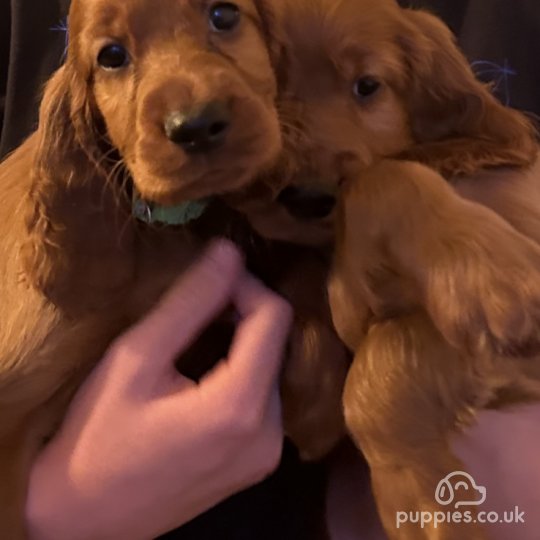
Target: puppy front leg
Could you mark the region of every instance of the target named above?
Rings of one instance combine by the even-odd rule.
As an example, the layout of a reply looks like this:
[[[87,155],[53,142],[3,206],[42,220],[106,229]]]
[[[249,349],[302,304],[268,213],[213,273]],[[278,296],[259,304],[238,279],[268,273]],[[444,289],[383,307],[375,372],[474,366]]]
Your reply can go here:
[[[343,203],[344,211],[341,252],[351,268],[363,277],[367,295],[372,297],[371,303],[385,314],[390,310],[398,311],[413,306],[419,298],[438,328],[449,342],[464,351],[479,353],[490,350],[503,355],[532,355],[540,349],[540,246],[516,230],[490,209],[461,198],[436,171],[415,163],[388,160],[363,173],[346,189]]]
[[[466,369],[470,359],[463,356],[455,349],[449,347],[425,314],[420,313],[372,325],[356,355],[347,380],[344,396],[346,424],[355,442],[367,458],[371,471],[373,488],[379,513],[388,537],[392,540],[461,540],[466,538],[481,540],[486,538],[484,531],[475,523],[478,506],[455,507],[454,503],[472,501],[470,492],[461,491],[449,507],[437,494],[438,485],[452,473],[466,470],[463,465],[452,453],[448,443],[451,433],[457,429],[458,420],[466,420],[471,406],[470,399],[478,385],[473,369]],[[466,515],[461,519],[448,515],[457,511]]]
[[[443,456],[444,449],[442,447],[437,458],[440,462],[440,466],[430,465],[430,470],[422,470],[406,463],[389,466],[377,465],[371,468],[372,487],[378,511],[385,531],[389,540],[488,540],[488,534],[472,522],[478,518],[475,507],[459,510],[460,518],[456,517],[457,511],[453,506],[447,507],[440,506],[434,498],[438,482],[451,473],[463,470],[463,466],[449,455]],[[425,457],[433,462],[433,455]]]

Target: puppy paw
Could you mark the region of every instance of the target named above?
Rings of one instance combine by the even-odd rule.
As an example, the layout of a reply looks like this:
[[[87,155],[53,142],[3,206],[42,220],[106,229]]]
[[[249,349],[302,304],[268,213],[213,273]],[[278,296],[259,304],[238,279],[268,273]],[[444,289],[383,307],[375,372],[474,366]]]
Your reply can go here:
[[[446,339],[455,346],[471,354],[481,354],[487,351],[498,355],[524,357],[540,354],[540,246],[509,227],[505,228],[491,239],[481,238],[467,244],[466,249],[458,249],[437,263],[429,276],[428,309],[434,322]]]

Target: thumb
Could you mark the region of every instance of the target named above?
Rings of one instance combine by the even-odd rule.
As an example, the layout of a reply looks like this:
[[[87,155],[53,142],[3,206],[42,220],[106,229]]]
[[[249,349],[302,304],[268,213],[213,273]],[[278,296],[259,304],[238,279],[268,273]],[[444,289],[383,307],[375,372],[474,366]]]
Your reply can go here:
[[[243,259],[237,248],[231,242],[220,240],[212,243],[200,259],[186,271],[148,316],[136,325],[117,342],[117,350],[125,351],[129,357],[130,371],[133,375],[144,379],[151,375],[153,379],[162,374],[164,370],[170,371],[175,358],[192,343],[197,336],[226,306],[243,271]]]

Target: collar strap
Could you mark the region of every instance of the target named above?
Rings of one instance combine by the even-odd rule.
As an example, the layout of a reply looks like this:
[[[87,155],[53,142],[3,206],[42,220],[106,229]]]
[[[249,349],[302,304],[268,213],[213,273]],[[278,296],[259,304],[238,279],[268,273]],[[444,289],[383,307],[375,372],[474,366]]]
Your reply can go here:
[[[135,195],[133,202],[132,209],[133,216],[139,220],[149,224],[160,224],[174,226],[185,225],[202,217],[208,206],[210,201],[206,199],[195,201],[189,201],[173,207],[166,207],[155,205]]]

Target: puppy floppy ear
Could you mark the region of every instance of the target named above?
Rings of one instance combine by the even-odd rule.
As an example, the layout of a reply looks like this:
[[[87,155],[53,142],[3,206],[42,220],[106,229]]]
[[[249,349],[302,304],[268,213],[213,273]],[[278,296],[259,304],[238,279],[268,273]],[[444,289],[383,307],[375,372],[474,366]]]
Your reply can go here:
[[[101,149],[96,116],[92,111],[87,85],[69,64],[60,69],[47,84],[41,108],[39,127],[34,136],[34,161],[32,169],[32,187],[29,196],[27,222],[28,238],[21,251],[25,275],[33,285],[39,289],[58,307],[70,314],[77,314],[104,305],[119,288],[125,286],[132,273],[133,253],[133,239],[127,202],[122,200],[115,179],[115,173]]]
[[[413,134],[419,146],[412,151],[420,161],[435,165],[440,172],[451,175],[470,174],[482,168],[505,166],[527,167],[536,160],[538,149],[535,128],[526,116],[517,111],[502,105],[492,94],[489,87],[478,81],[465,57],[457,47],[454,36],[446,25],[436,17],[425,12],[403,9],[401,44],[406,55],[406,62],[409,72],[408,86],[403,90],[409,97],[408,104]]]
[[[275,74],[278,85],[278,91],[282,91],[286,86],[286,55],[285,38],[283,32],[283,20],[286,2],[277,3],[272,0],[254,0],[255,5],[261,21],[261,28],[264,35],[270,58]]]

